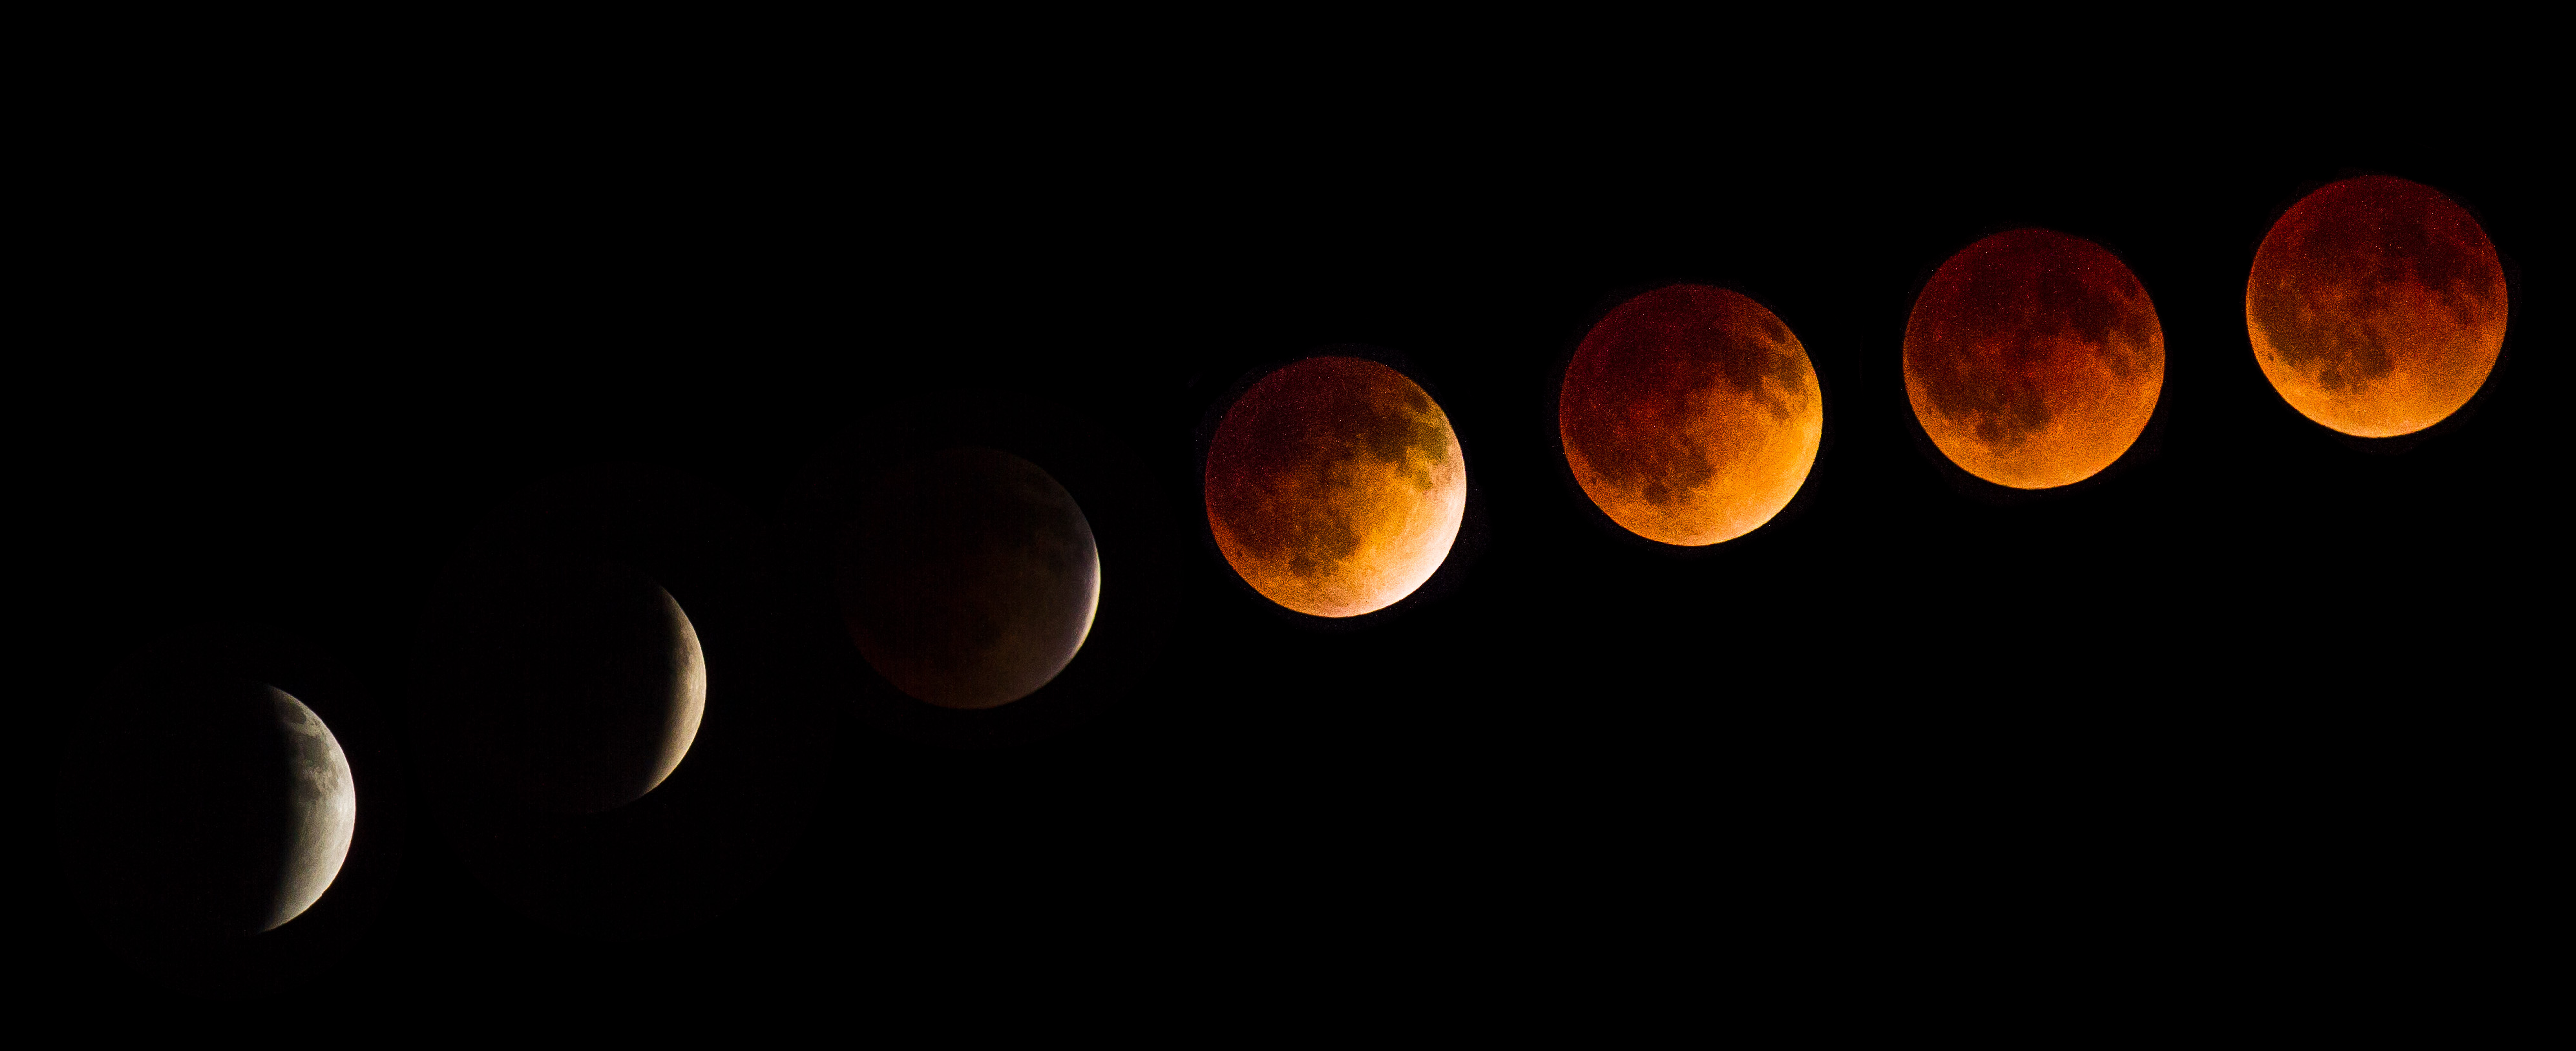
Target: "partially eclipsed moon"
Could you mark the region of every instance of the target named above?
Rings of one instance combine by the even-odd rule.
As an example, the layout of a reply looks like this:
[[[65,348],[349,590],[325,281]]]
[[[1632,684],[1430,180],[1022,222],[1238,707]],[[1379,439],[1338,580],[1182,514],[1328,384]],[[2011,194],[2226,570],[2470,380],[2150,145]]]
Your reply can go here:
[[[1040,689],[1072,662],[1092,627],[1099,599],[1100,565],[1094,534],[1071,494],[1053,476],[1027,460],[993,449],[958,447],[891,471],[872,490],[844,550],[841,585],[845,620],[865,659],[904,693],[943,707],[978,710],[1007,704]]]
[[[1914,414],[1934,444],[1952,461],[1978,478],[2016,489],[2046,489],[2082,481],[2112,464],[2136,442],[2153,415],[2163,379],[2164,351],[2159,320],[2143,285],[2121,260],[2091,241],[2043,229],[2019,229],[1984,237],[1942,264],[1912,306],[1903,346],[1903,376]]]
[[[335,882],[352,847],[358,800],[351,764],[331,728],[296,696],[213,663],[230,657],[190,646],[161,653],[172,663],[127,670],[110,690],[114,700],[73,742],[63,800],[74,823],[65,830],[78,885],[92,899],[112,936],[136,947],[170,940],[230,939],[278,928],[307,913]]]
[[[701,725],[708,685],[706,661],[694,624],[673,596],[652,579],[623,563],[581,556],[548,556],[524,553],[494,555],[465,573],[454,624],[438,636],[439,704],[424,713],[443,753],[478,793],[492,793],[559,814],[593,814],[625,805],[657,789],[685,758]]]
[[[1384,608],[1411,594],[1433,575],[1450,552],[1463,522],[1467,489],[1462,450],[1446,415],[1419,385],[1387,365],[1352,357],[1325,356],[1306,359],[1276,370],[1252,385],[1227,411],[1213,435],[1204,476],[1206,507],[1215,541],[1230,565],[1261,595],[1291,610],[1324,617],[1350,617]]]
[[[356,812],[354,780],[343,750],[326,724],[298,699],[271,686],[268,690],[286,743],[289,807],[282,872],[274,904],[260,930],[275,929],[302,914],[327,891],[345,861],[354,831]]]
[[[1793,499],[1814,464],[1822,436],[1822,399],[1817,377],[1802,344],[1774,314],[1742,293],[1707,286],[1675,285],[1642,294],[1612,310],[1586,336],[1569,363],[1560,399],[1559,423],[1569,466],[1582,489],[1614,522],[1646,538],[1674,545],[1709,545],[1740,537],[1775,517]]]
[[[655,790],[676,769],[690,748],[701,723],[707,689],[707,674],[703,651],[691,620],[668,591],[654,585],[674,641],[669,651],[672,687],[669,719],[650,773],[637,797]]]
[[[2392,437],[2416,432],[2448,418],[2476,393],[2498,360],[2507,324],[2507,285],[2498,254],[2473,216],[2436,190],[2406,180],[2376,175],[2329,184],[2295,203],[2266,233],[2249,274],[2245,304],[2249,337],[2260,367],[2276,389],[2299,413],[2333,430],[2360,437]]]

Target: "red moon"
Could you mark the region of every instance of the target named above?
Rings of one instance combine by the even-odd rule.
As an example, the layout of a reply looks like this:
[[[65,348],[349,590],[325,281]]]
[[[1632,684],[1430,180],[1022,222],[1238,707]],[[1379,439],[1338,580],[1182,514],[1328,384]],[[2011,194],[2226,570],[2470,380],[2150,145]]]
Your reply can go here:
[[[1648,539],[1680,546],[1711,545],[1744,535],[1775,517],[1795,496],[1814,464],[1822,437],[1822,398],[1817,376],[1801,343],[1773,313],[1742,293],[1707,286],[1674,285],[1641,294],[1612,310],[1586,335],[1570,361],[1559,401],[1560,430],[1569,467],[1582,490],[1613,522]]]
[[[1462,525],[1466,493],[1463,453],[1446,415],[1422,388],[1392,367],[1359,358],[1326,356],[1297,361],[1260,378],[1228,409],[1212,437],[1205,473],[1205,502],[1214,539],[1231,566],[1260,594],[1289,609],[1321,617],[1352,617],[1389,606],[1417,590],[1443,563]]]
[[[2016,489],[2047,489],[2082,481],[2114,463],[2143,434],[2157,403],[2165,370],[2159,318],[2142,284],[2121,260],[2091,241],[2044,229],[2017,229],[1984,237],[1943,263],[1915,301],[1903,341],[1903,374],[1913,412],[1934,444],[1956,464],[1979,478]]]
[[[2483,384],[2499,357],[2507,323],[2507,285],[2498,255],[2481,227],[2462,207],[2429,187],[2393,177],[2371,176],[2331,183],[2296,202],[2266,233],[2248,277],[2245,306],[2249,338],[2260,367],[2282,397],[2307,418],[2341,433],[2369,438],[2403,436],[2436,424],[2461,408]]]

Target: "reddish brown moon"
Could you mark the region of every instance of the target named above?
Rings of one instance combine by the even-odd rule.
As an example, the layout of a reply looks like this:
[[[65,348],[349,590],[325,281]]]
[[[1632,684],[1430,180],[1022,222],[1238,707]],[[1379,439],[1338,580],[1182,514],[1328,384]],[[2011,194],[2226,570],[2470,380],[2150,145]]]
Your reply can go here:
[[[1903,344],[1903,377],[1915,416],[1940,452],[1974,476],[2013,489],[2047,489],[2082,481],[2112,464],[2134,444],[2151,419],[2163,384],[2164,352],[2159,318],[2143,285],[2117,257],[2092,241],[2045,229],[2017,229],[1984,237],[1943,263],[1914,302]]]
[[[1446,416],[1425,390],[1394,368],[1357,357],[1321,356],[1292,363],[1259,379],[1231,405],[1212,436],[1205,472],[1205,503],[1215,541],[1229,563],[1255,591],[1286,608],[1321,617],[1348,617],[1383,609],[1416,591],[1445,561],[1463,522],[1466,486],[1462,449]]]
[[[2438,423],[2460,409],[2484,383],[2499,357],[2507,324],[2507,285],[2499,257],[2482,228],[2462,207],[2432,188],[2393,177],[2371,176],[2330,183],[2296,202],[2266,233],[2249,274],[2245,304],[2249,339],[2262,371],[2287,402],[2310,420],[2344,434],[2374,438],[2407,435]]]
[[[1615,523],[1647,539],[1680,546],[1710,545],[1740,537],[1774,518],[1794,497],[1813,467],[1821,441],[1823,417],[1820,384],[1804,347],[1774,313],[1740,292],[1707,286],[1674,285],[1640,294],[1610,311],[1585,337],[1569,362],[1559,401],[1560,432],[1569,466],[1583,492]]]

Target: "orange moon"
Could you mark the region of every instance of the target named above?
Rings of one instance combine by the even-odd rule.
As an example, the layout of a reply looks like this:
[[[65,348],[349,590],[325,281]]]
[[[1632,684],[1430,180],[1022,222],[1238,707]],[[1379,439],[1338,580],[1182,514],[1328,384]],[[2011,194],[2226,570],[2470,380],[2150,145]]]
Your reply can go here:
[[[1462,449],[1444,412],[1419,385],[1387,365],[1358,358],[1325,356],[1294,362],[1259,379],[1228,409],[1212,436],[1205,472],[1205,503],[1215,541],[1234,570],[1260,594],[1291,610],[1324,617],[1352,617],[1392,605],[1418,589],[1444,562],[1462,525],[1467,494]]]
[[[2247,281],[2245,305],[2249,336],[2258,364],[2277,391],[2299,412],[2325,427],[2357,437],[2391,437],[2417,432],[2452,415],[2482,386],[2499,357],[2507,322],[2507,285],[2499,257],[2480,225],[2462,207],[2429,187],[2393,177],[2373,176],[2334,182],[2302,198],[2276,221],[2262,241]]]
[[[1912,410],[1929,438],[1952,461],[1979,478],[2014,489],[2048,489],[2084,480],[2109,466],[2132,446],[2152,418],[2165,372],[2160,321],[2145,289],[2124,263],[2094,242],[2044,229],[2017,229],[1984,237],[1944,262],[1914,302],[1903,343],[1903,375]]]
[[[1570,360],[1559,400],[1559,422],[1568,464],[1582,491],[1615,523],[1647,539],[1680,546],[1710,545],[1740,537],[1774,518],[1794,498],[1813,466],[1823,434],[1820,384],[1804,347],[1775,314],[1742,293],[1707,286],[1675,285],[1643,293],[1612,310],[1587,334]]]

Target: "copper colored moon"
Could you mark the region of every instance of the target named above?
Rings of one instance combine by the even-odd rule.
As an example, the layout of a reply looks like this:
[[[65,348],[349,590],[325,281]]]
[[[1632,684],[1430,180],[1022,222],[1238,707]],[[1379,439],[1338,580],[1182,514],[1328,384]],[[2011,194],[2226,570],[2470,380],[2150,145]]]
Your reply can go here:
[[[1615,523],[1649,539],[1682,546],[1710,545],[1743,536],[1776,516],[1797,493],[1815,462],[1822,435],[1822,399],[1817,376],[1801,343],[1773,313],[1743,294],[1710,286],[1676,285],[1644,293],[1615,308],[1588,333],[1569,362],[1558,410],[1567,461],[1580,487]]]
[[[2373,176],[2334,182],[2301,199],[2274,223],[2259,247],[2247,284],[2245,306],[2249,338],[2259,365],[2276,390],[2302,415],[2335,431],[2361,437],[2391,437],[2420,431],[2456,413],[2483,384],[2499,357],[2507,322],[2507,285],[2499,257],[2479,224],[2461,207],[2430,187],[2391,177]]]
[[[1205,473],[1206,507],[1215,541],[1232,567],[1260,594],[1292,610],[1323,617],[1354,617],[1392,605],[1421,587],[1445,560],[1462,525],[1467,487],[1462,449],[1445,414],[1421,387],[1389,366],[1355,357],[1309,357],[1275,371],[1255,383],[1227,410],[1212,438]]]
[[[1984,237],[1944,262],[1915,300],[1903,342],[1903,375],[1912,410],[1931,440],[1952,461],[1978,478],[2016,489],[2047,489],[2079,482],[2111,465],[2137,441],[2154,413],[2164,374],[2164,349],[2158,316],[2142,284],[2120,259],[2090,241],[2047,229],[2017,229]]]

